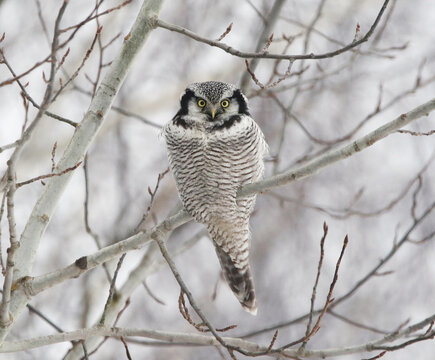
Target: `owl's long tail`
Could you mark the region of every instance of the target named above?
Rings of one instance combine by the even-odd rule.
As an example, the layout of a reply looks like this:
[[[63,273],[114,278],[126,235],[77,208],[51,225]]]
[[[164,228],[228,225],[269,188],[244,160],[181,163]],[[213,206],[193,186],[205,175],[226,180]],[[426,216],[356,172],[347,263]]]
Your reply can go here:
[[[257,312],[257,308],[255,292],[253,280],[247,258],[241,265],[240,263],[236,264],[228,253],[223,250],[218,244],[219,239],[213,239],[215,243],[215,247],[224,276],[231,289],[241,304],[244,310],[256,316]]]

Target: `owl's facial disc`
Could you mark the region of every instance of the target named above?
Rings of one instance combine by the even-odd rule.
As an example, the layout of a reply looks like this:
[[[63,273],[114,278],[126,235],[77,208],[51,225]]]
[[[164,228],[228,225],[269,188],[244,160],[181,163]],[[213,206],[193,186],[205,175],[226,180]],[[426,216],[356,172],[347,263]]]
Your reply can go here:
[[[249,115],[248,105],[246,97],[234,85],[218,82],[213,82],[195,83],[190,85],[180,99],[180,103],[181,107],[176,116],[188,116],[183,120],[192,123],[210,123],[219,124],[224,123],[235,115],[240,115],[242,114]]]

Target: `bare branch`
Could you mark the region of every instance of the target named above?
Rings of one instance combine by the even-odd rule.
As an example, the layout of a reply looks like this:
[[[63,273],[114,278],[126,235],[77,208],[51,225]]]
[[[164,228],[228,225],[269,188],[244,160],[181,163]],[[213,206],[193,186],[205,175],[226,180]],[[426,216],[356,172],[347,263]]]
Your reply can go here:
[[[270,352],[271,351],[276,340],[278,335],[279,330],[276,330],[269,345],[267,349],[267,352]]]
[[[232,29],[233,23],[230,23],[228,27],[226,29],[219,37],[216,41],[218,41],[218,42],[224,39],[229,33]]]
[[[160,129],[162,128],[162,126],[153,122],[142,116],[122,108],[118,106],[112,106],[110,110],[115,111],[125,116],[133,118],[140,121],[145,124],[149,125],[155,128]],[[81,93],[85,94],[91,97],[93,96],[93,94],[81,88],[76,85],[74,85],[74,89]]]
[[[324,254],[324,245],[328,231],[328,227],[326,223],[327,222],[324,222],[323,227],[323,235],[320,242],[320,257],[319,259],[317,273],[313,289],[311,298],[310,313],[308,322],[305,335],[307,339],[311,331],[311,326],[316,296],[317,288],[319,280],[323,262]]]
[[[72,80],[77,77],[83,67],[88,59],[90,55],[93,50],[95,44],[101,33],[102,28],[100,25],[97,30],[89,48],[88,49],[84,57],[83,58],[81,63],[71,77],[63,84],[62,83],[60,87],[54,95],[52,101],[55,101],[57,97],[61,94],[62,90],[65,89]],[[59,67],[61,66],[60,64]]]
[[[180,290],[180,294],[178,299],[179,311],[185,320],[190,324],[197,330],[200,332],[210,332],[210,329],[207,327],[205,323],[195,323],[192,319],[189,313],[188,308],[185,302],[183,290]],[[231,325],[224,328],[218,329],[217,327],[216,331],[221,332],[225,332],[229,330],[233,329],[237,327],[237,325]]]
[[[74,170],[81,165],[82,161],[79,162],[73,166],[62,171],[56,173],[52,173],[38,176],[22,182],[16,184],[16,187],[19,188],[25,185],[27,185],[33,182],[53,177],[60,176],[64,175]]]
[[[281,82],[291,76],[291,70],[293,62],[294,61],[290,61],[287,69],[285,73],[275,81],[270,83],[270,84],[265,85],[260,82],[251,68],[249,64],[248,60],[245,59],[245,63],[247,70],[251,77],[254,82],[263,90],[272,88],[276,86]]]
[[[328,309],[327,313],[338,319],[342,320],[342,321],[358,328],[364,329],[375,333],[382,334],[388,334],[389,332],[382,330],[377,329],[371,326],[368,326],[359,322],[353,320],[340,314],[339,314],[331,309]]]
[[[139,224],[136,228],[136,232],[137,231],[142,228],[149,215],[153,205],[155,197],[159,188],[160,183],[164,176],[169,173],[169,168],[166,169],[166,170],[158,174],[158,176],[156,184],[153,191],[148,185],[148,192],[150,196],[150,201],[148,206]]]
[[[398,133],[407,134],[409,134],[413,136],[429,136],[435,134],[435,130],[431,130],[428,132],[416,132],[408,130],[397,130]]]
[[[313,327],[308,333],[305,337],[302,345],[299,350],[304,349],[308,341],[316,334],[320,327],[320,323],[322,319],[328,308],[333,301],[332,295],[336,283],[338,279],[338,274],[342,259],[346,248],[348,243],[348,237],[346,234],[343,244],[341,252],[336,264],[335,270],[332,282],[331,281],[330,287],[325,303],[318,317],[316,322]],[[288,345],[281,347],[281,349],[285,349]],[[313,311],[311,309],[310,313],[311,315]]]
[[[261,53],[256,52],[252,53],[239,51],[226,44],[208,39],[200,36],[191,31],[179,26],[168,23],[160,19],[155,19],[155,25],[187,36],[195,40],[212,46],[217,47],[234,56],[244,58],[254,58],[293,60],[291,61],[307,59],[308,60],[314,60],[330,58],[341,54],[360,45],[365,42],[370,38],[378,24],[390,0],[385,0],[374,22],[366,34],[359,40],[351,43],[337,50],[320,54],[288,55],[283,54]]]
[[[9,63],[4,55],[4,53],[2,49],[0,49],[0,54],[3,58],[3,62],[7,67],[13,76],[14,78],[12,82],[16,81],[20,88],[22,92],[22,93],[26,98],[33,106],[39,110],[44,110],[46,115],[53,118],[66,123],[74,127],[78,126],[75,122],[59,115],[53,113],[45,109],[46,110],[43,109],[41,105],[37,104],[35,100],[30,96],[26,90],[24,85],[21,83],[20,78],[23,76],[17,76]]]
[[[380,358],[384,356],[387,352],[388,351],[384,351],[375,356],[370,358],[364,359],[361,360],[375,360]]]
[[[62,342],[69,341],[79,340],[97,336],[108,336],[117,338],[124,337],[142,337],[179,344],[183,344],[209,346],[219,345],[219,342],[212,336],[201,334],[196,334],[143,329],[134,329],[98,326],[90,328],[44,336],[18,341],[9,341],[5,342],[0,349],[0,353],[20,351]],[[377,351],[385,344],[405,337],[414,334],[419,330],[431,325],[435,318],[435,314],[416,324],[410,326],[398,332],[389,334],[377,340],[366,343],[353,346],[338,348],[311,350],[304,350],[300,352],[296,349],[287,349],[282,351],[278,356],[283,356],[293,358],[322,358],[331,357],[349,354],[357,354],[363,352]],[[277,354],[267,354],[268,348],[248,341],[237,338],[223,337],[222,339],[231,347],[243,349],[246,353],[257,354],[266,354],[273,357],[277,357]],[[429,333],[421,336],[418,335],[405,343],[401,344],[402,348],[416,342],[431,339],[434,335],[433,330]],[[390,347],[392,351],[397,349]]]
[[[128,360],[132,360],[132,358],[129,351],[128,346],[124,338],[121,335],[120,339],[124,346],[126,353],[127,358]]]
[[[115,285],[118,274],[121,267],[124,259],[127,253],[123,253],[125,254],[122,254],[118,261],[112,280],[110,284],[109,293],[104,308],[103,313],[100,320],[100,324],[103,325],[105,324],[105,320],[106,314],[108,307],[114,296],[116,291]]]
[[[191,293],[184,282],[179,273],[174,263],[167,250],[166,245],[157,232],[153,237],[153,238],[157,243],[163,256],[168,264],[183,293],[185,293],[189,300],[190,304],[201,319],[205,325],[211,332],[219,343],[227,349],[231,357],[235,357],[232,353],[233,350],[241,351],[241,349],[232,346],[226,343],[218,333],[214,327],[205,316],[202,311],[196,303]]]
[[[98,249],[100,249],[103,247],[101,243],[100,239],[97,233],[92,230],[89,220],[89,178],[88,159],[88,155],[85,155],[84,162],[83,171],[84,175],[85,189],[84,212],[84,223],[86,231],[94,241]],[[108,267],[106,263],[103,263],[103,268],[109,283],[112,281]]]

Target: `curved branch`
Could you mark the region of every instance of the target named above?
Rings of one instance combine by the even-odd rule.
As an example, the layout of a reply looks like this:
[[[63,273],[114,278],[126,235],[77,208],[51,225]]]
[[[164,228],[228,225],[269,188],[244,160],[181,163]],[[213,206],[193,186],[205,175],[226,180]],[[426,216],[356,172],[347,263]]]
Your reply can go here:
[[[187,29],[180,26],[168,23],[160,19],[155,19],[156,26],[172,31],[180,33],[197,41],[219,48],[232,55],[243,58],[256,58],[273,59],[288,60],[292,61],[297,60],[314,60],[330,58],[334,57],[350,50],[358,46],[367,41],[371,37],[379,22],[390,0],[385,0],[375,20],[366,34],[361,39],[352,41],[351,43],[334,51],[318,54],[313,53],[300,55],[272,54],[265,52],[243,52],[232,47],[224,43],[212,40],[201,36]]]

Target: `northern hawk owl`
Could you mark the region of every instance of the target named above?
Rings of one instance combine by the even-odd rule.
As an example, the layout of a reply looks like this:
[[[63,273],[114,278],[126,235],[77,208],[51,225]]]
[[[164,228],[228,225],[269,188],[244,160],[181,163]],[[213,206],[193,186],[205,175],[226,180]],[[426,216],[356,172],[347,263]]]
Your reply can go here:
[[[249,264],[248,255],[250,238],[249,219],[255,203],[255,194],[238,199],[237,192],[245,184],[255,182],[261,178],[264,170],[263,158],[267,151],[267,146],[262,131],[250,115],[246,97],[233,85],[221,82],[210,81],[199,83],[194,83],[187,87],[180,101],[181,107],[175,116],[164,128],[164,134],[167,144],[170,167],[175,178],[179,194],[186,211],[197,221],[204,224],[210,233],[225,279],[245,310],[253,314],[257,312],[256,300],[253,281]]]

